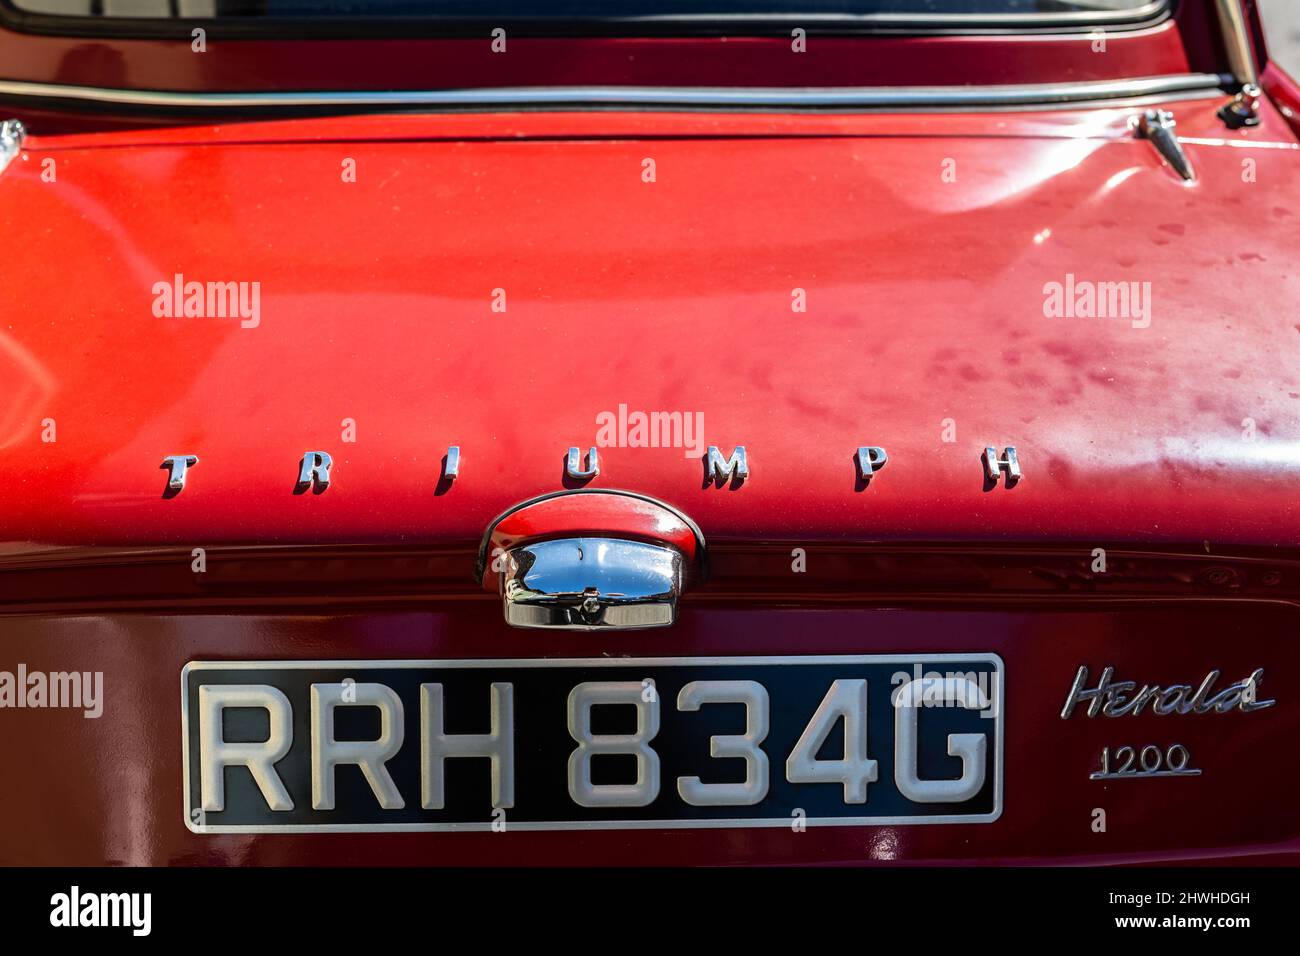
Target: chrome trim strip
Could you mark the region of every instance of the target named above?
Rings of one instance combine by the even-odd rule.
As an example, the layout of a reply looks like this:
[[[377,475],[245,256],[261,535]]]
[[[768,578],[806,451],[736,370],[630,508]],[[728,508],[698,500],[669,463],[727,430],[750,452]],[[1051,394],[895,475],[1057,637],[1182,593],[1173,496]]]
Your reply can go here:
[[[1115,25],[1144,24],[1159,15],[1171,12],[1167,0],[1150,0],[1141,6],[1126,8],[1017,13],[916,13],[894,12],[828,13],[772,13],[760,15],[751,13],[679,13],[607,18],[607,22],[630,25],[645,24],[740,24],[771,23],[794,26],[802,25],[827,28],[905,30],[981,28],[1004,29],[1044,29],[1066,27],[1091,27],[1102,28]]]
[[[13,119],[0,121],[0,173],[2,173],[9,164],[20,152],[26,133],[25,128],[20,121]]]
[[[901,817],[847,817],[807,818],[807,825],[842,826],[866,826],[994,823],[1003,812],[1005,764],[1005,661],[995,652],[915,654],[816,655],[780,655],[720,657],[606,658],[503,658],[400,660],[191,661],[182,666],[181,679],[183,818],[187,830],[197,834],[327,832],[467,832],[492,830],[492,821],[437,824],[362,824],[196,825],[189,815],[191,805],[188,676],[191,670],[390,669],[526,667],[678,667],[744,664],[823,665],[827,664],[984,662],[998,675],[998,717],[994,720],[995,752],[994,805],[992,812],[984,815],[945,815]],[[790,827],[791,817],[743,819],[600,820],[540,822],[509,822],[509,828],[516,831],[670,829],[717,829]]]
[[[1243,86],[1258,84],[1258,75],[1249,33],[1240,0],[1216,0],[1217,13],[1230,66],[1234,79]]]
[[[421,106],[496,109],[516,107],[568,107],[821,108],[825,109],[1013,106],[1083,102],[1221,89],[1223,78],[1214,74],[1186,74],[1076,83],[924,87],[815,87],[795,88],[592,86],[512,87],[432,90],[257,92],[186,92],[90,87],[0,80],[0,96],[78,101],[118,106],[183,109],[349,108],[368,107],[393,108]]]

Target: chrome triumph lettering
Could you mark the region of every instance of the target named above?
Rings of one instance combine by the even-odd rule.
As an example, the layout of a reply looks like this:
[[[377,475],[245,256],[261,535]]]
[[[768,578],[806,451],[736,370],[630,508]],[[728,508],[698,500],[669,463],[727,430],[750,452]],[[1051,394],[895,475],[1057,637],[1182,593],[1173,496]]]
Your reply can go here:
[[[710,445],[702,457],[706,486],[739,488],[750,476],[746,447],[738,444],[727,458],[719,447]],[[299,460],[298,478],[292,493],[300,495],[310,490],[315,494],[323,494],[330,486],[333,458],[327,451],[308,451]],[[982,453],[986,491],[994,487],[1005,472],[1005,488],[1013,488],[1023,477],[1016,446],[1006,446],[1000,458],[995,446],[986,446]],[[172,454],[164,457],[161,466],[170,472],[163,498],[173,498],[185,490],[188,470],[198,464],[199,458],[191,454]],[[872,477],[891,460],[885,448],[877,446],[859,446],[853,459],[862,490],[869,486]],[[598,446],[591,446],[587,457],[587,466],[583,468],[580,447],[570,446],[566,454],[565,475],[568,480],[587,481],[600,474]],[[439,486],[441,495],[459,474],[461,448],[451,444],[443,460]]]
[[[1108,666],[1103,669],[1094,688],[1087,688],[1089,668],[1080,665],[1060,716],[1067,720],[1080,704],[1087,703],[1087,717],[1139,715],[1149,704],[1156,715],[1226,713],[1235,709],[1246,713],[1275,705],[1275,700],[1257,700],[1257,692],[1263,678],[1264,668],[1258,668],[1249,676],[1216,692],[1214,688],[1221,675],[1219,669],[1211,670],[1195,690],[1190,684],[1173,684],[1166,686],[1146,684],[1139,689],[1135,681],[1113,681],[1114,667]]]

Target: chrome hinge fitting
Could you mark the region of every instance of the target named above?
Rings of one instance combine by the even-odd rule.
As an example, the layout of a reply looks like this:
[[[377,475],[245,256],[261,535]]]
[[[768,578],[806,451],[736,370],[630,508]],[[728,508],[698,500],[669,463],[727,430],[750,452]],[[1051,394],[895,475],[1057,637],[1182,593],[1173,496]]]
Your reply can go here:
[[[1136,136],[1148,140],[1176,173],[1186,182],[1194,181],[1196,177],[1194,170],[1175,133],[1176,122],[1171,112],[1158,109],[1148,109],[1136,119]]]
[[[26,130],[22,123],[15,119],[0,121],[0,172],[3,172],[12,159],[19,153],[26,135]]]
[[[1256,84],[1246,84],[1237,95],[1218,111],[1218,115],[1230,129],[1237,129],[1256,126],[1260,123],[1260,102],[1263,92]]]

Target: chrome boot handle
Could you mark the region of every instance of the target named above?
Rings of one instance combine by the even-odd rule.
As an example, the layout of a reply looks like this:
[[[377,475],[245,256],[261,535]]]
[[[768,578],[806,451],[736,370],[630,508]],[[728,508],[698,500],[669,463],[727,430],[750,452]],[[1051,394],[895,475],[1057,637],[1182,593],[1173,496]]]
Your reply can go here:
[[[703,537],[692,521],[670,505],[634,492],[601,489],[563,492],[524,501],[503,513],[489,525],[480,548],[477,570],[484,587],[501,594],[506,622],[514,627],[580,630],[629,629],[667,626],[676,622],[679,597],[688,583],[701,581],[707,573]]]
[[[628,540],[597,537],[580,537],[547,540],[521,546],[506,553],[502,579],[505,620],[516,627],[591,630],[605,628],[633,629],[671,625],[675,620],[683,579],[683,555],[678,549]]]

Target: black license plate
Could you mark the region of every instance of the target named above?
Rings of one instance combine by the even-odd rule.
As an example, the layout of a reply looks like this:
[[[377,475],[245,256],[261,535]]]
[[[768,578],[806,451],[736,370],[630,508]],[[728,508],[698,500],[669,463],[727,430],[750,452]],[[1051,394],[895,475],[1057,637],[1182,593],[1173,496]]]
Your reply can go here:
[[[993,822],[1001,814],[1004,711],[1001,659],[993,654],[522,660],[191,662],[182,671],[185,821],[193,832],[381,831],[808,826]]]

